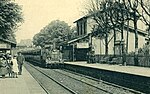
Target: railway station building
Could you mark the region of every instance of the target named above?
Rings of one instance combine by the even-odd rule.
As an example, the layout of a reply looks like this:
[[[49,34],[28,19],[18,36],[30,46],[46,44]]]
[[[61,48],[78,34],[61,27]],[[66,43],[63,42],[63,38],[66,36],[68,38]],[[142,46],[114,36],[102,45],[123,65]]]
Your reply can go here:
[[[77,28],[77,38],[72,40],[68,42],[68,45],[72,46],[72,55],[73,61],[86,61],[88,58],[89,53],[92,52],[93,55],[94,53],[94,56],[103,55],[105,55],[105,40],[103,39],[97,38],[92,36],[92,32],[94,27],[96,23],[93,19],[93,16],[91,15],[87,15],[75,21]],[[109,42],[108,47],[108,53],[109,55],[113,55],[115,54],[120,55],[122,54],[122,50],[121,49],[123,44],[127,50],[125,49],[127,52],[127,53],[134,52],[135,50],[135,39],[134,41],[135,35],[134,30],[132,22],[128,22],[130,23],[129,28],[125,25],[123,34],[124,36],[124,40],[121,40],[121,34],[120,32],[116,32],[116,39],[114,42],[114,34],[113,32],[109,34],[108,38]],[[138,23],[138,47],[141,48],[145,45],[146,41],[145,38],[147,34],[146,29],[146,28],[142,22],[140,20]],[[127,35],[127,29],[129,29],[128,36]],[[126,41],[129,40],[128,42]]]

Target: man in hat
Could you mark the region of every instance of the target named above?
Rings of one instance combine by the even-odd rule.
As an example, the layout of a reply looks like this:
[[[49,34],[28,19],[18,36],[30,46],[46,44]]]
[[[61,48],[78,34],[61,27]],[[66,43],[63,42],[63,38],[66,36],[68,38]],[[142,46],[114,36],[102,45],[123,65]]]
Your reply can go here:
[[[22,52],[18,52],[17,61],[18,67],[18,71],[19,69],[18,75],[21,75],[22,73],[22,67],[24,60],[25,62],[24,56],[20,53]]]

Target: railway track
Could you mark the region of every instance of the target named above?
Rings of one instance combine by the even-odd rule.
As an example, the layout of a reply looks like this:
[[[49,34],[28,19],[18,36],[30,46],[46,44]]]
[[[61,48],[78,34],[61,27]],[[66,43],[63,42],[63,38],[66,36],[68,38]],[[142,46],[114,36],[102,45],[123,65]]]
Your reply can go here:
[[[56,80],[54,79],[50,76],[43,72],[44,71],[39,70],[39,68],[32,65],[28,63],[29,64],[24,64],[25,67],[29,72],[36,80],[45,91],[47,94],[77,94],[77,93],[68,87],[62,84]]]
[[[127,88],[123,87],[110,83],[106,82],[101,80],[95,79],[91,77],[76,73],[71,71],[66,70],[62,69],[64,70],[56,69],[49,69],[39,68],[34,66],[30,64],[28,65],[30,66],[47,77],[61,86],[70,92],[72,92],[69,94],[141,94],[141,92],[137,91]],[[76,88],[79,87],[82,86],[84,86],[80,88]],[[77,83],[79,84],[74,84]],[[86,90],[83,90],[84,89]]]
[[[46,76],[55,82],[63,87],[69,91],[73,94],[112,94],[111,92],[95,87],[92,86],[92,85],[81,82],[83,81],[73,79],[67,76],[63,76],[59,74],[57,73],[59,72],[55,73],[57,72],[51,69],[47,69],[36,67],[30,64],[28,64],[27,67],[29,67],[29,66],[33,68],[39,72]],[[65,82],[64,80],[65,78]]]
[[[57,74],[58,72],[54,70],[50,70],[53,71],[55,75],[60,75],[58,81],[59,79],[59,83],[60,82],[67,85],[68,86],[69,86],[75,90],[73,91],[75,91],[79,94],[114,94],[106,90],[93,85],[86,83],[81,80],[76,79],[67,75],[62,74],[64,75],[59,74],[61,73]],[[79,84],[77,85],[78,87],[81,83],[81,86],[84,86],[83,89],[78,89],[75,87],[77,86],[73,87],[74,85],[72,84],[74,84],[77,83]],[[69,81],[69,84],[64,83],[68,81],[68,78],[72,80],[75,80],[73,81]],[[57,79],[57,77],[53,77],[56,79]],[[72,85],[73,85],[72,87],[71,85]],[[84,89],[86,90],[83,90]]]
[[[126,94],[132,93],[135,94],[145,94],[139,91],[134,90],[129,88],[124,87],[111,83],[104,81],[100,79],[98,79],[88,76],[81,74],[71,71],[63,69],[60,70],[56,69],[57,70],[53,70],[59,73],[70,77],[77,80],[82,79],[81,81],[84,83],[91,85],[94,87],[101,88],[101,87],[97,85],[102,84],[104,84],[110,87],[110,88],[114,87],[112,88],[117,88],[121,90],[122,92],[123,90],[126,91]],[[111,88],[111,90],[108,90],[109,91],[113,92],[114,93],[115,93],[115,89],[114,92]],[[106,92],[107,90],[106,88]]]
[[[110,83],[100,80],[95,79],[81,74],[73,73],[71,71],[71,73],[67,71],[68,72],[66,72],[62,70],[61,70],[56,69],[52,71],[55,71],[55,75],[56,73],[60,73],[58,74],[62,76],[64,75],[75,80],[79,81],[88,85],[94,87],[98,89],[106,92],[110,94],[142,94],[142,92],[141,92],[127,88],[120,86]]]

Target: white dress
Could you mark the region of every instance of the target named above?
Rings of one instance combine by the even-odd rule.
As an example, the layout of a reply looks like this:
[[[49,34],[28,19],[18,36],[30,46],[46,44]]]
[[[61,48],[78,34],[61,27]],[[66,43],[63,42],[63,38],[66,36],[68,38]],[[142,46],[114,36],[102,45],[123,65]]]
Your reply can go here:
[[[13,65],[12,69],[13,71],[18,73],[19,72],[18,67],[17,61],[16,58],[14,58],[12,59]]]

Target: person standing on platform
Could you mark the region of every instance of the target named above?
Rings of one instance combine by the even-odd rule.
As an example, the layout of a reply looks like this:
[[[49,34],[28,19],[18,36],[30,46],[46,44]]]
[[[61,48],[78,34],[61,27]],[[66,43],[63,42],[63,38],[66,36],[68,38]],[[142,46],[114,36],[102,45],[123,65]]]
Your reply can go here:
[[[8,72],[7,68],[8,68],[7,60],[5,56],[6,55],[2,55],[2,58],[0,60],[0,68],[1,72],[0,70],[2,78],[5,78],[5,76]]]
[[[21,75],[22,73],[22,66],[25,60],[23,54],[22,56],[21,52],[19,52],[17,58],[18,70],[19,70],[18,75]]]
[[[19,72],[18,67],[17,61],[15,55],[12,59],[13,65],[12,71],[14,72],[14,77],[15,75],[17,79],[17,73]]]

